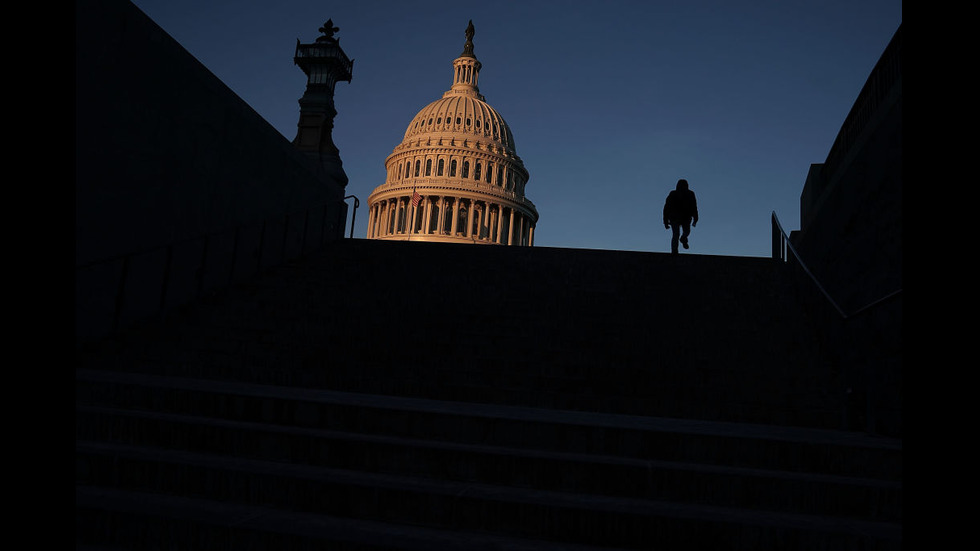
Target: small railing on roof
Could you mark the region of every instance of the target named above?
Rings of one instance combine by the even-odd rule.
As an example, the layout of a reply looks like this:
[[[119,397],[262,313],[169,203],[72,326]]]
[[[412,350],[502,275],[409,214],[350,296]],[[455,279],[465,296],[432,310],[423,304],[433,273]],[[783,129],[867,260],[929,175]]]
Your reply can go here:
[[[352,211],[351,220],[350,233],[349,237],[353,239],[353,235],[356,213],[356,211],[359,206],[359,199],[354,195],[349,195],[344,198],[345,203],[347,199],[352,198],[354,199],[354,206]]]

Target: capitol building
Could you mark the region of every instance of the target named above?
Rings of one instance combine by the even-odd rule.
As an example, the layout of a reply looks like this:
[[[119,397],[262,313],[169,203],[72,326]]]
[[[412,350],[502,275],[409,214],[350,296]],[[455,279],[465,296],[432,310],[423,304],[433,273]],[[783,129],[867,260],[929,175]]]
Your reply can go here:
[[[486,102],[477,85],[481,64],[473,53],[474,28],[471,20],[465,34],[466,40],[463,51],[453,62],[453,85],[441,98],[421,109],[410,122],[401,142],[386,159],[386,182],[374,189],[368,199],[369,213],[367,237],[372,239],[532,246],[538,214],[534,204],[524,196],[529,174],[516,151],[512,132],[500,114]]]

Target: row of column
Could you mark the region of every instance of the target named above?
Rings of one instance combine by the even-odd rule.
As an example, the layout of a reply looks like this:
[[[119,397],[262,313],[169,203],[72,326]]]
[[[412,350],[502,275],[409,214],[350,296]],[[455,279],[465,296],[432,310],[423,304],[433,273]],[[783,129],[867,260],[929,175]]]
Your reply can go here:
[[[505,245],[533,246],[534,225],[531,218],[518,210],[507,206],[486,201],[442,196],[423,196],[417,207],[413,206],[410,197],[398,197],[380,201],[371,207],[368,229],[368,238],[379,238],[403,235],[440,235],[453,236],[490,242]]]

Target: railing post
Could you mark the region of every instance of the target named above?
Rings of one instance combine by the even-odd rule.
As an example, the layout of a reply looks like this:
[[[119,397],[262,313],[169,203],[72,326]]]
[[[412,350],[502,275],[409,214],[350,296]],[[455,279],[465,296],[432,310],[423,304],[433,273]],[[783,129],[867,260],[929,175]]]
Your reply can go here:
[[[782,237],[776,220],[774,212],[771,216],[772,240],[772,258],[775,260],[784,260],[784,259],[781,253],[781,241]]]

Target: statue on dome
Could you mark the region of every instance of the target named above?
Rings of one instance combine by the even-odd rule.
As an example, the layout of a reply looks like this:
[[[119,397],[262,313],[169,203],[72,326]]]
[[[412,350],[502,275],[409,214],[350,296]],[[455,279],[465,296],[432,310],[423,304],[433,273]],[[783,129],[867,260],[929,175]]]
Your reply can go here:
[[[461,56],[471,57],[475,57],[473,53],[473,44],[472,40],[475,33],[474,26],[471,19],[465,32],[466,40],[463,52]]]

